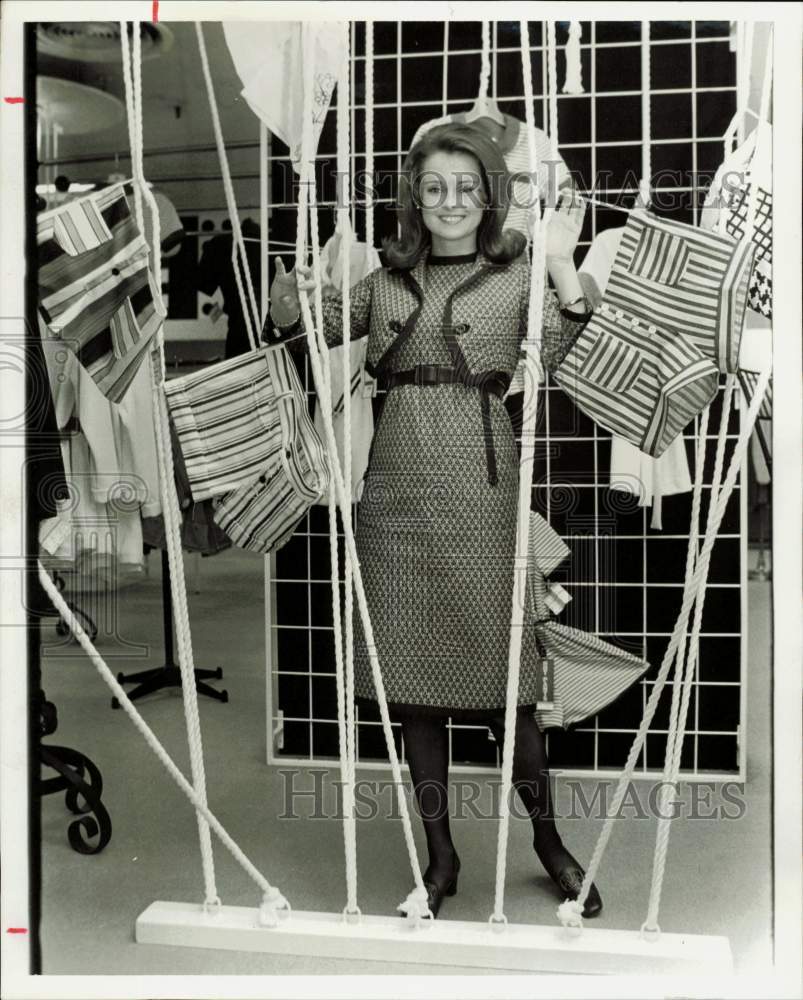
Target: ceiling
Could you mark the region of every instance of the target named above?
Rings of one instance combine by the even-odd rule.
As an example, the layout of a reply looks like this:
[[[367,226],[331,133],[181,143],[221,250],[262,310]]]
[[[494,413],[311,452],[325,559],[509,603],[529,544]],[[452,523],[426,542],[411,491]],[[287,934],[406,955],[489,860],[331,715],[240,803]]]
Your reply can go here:
[[[184,152],[145,157],[145,172],[149,180],[167,179],[161,185],[179,209],[223,208],[225,203],[217,152],[191,152],[192,147],[214,144],[214,132],[201,65],[195,27],[193,22],[166,22],[173,41],[167,50],[142,61],[144,151],[180,148]],[[240,96],[241,84],[234,68],[219,22],[207,22],[203,28],[225,142],[229,145],[239,141],[258,142],[258,120]],[[97,154],[93,162],[62,163],[56,170],[74,181],[103,178],[116,169],[130,175],[129,144],[125,115],[117,124],[89,134],[59,137],[59,159]],[[122,57],[111,63],[82,62],[39,51],[36,70],[42,76],[54,76],[101,89],[124,100]],[[243,150],[229,149],[231,174],[259,174],[258,147]],[[258,206],[258,183],[256,179],[235,180],[235,195],[242,208]],[[119,154],[119,167],[115,165],[114,153]],[[213,180],[192,179],[211,175]]]

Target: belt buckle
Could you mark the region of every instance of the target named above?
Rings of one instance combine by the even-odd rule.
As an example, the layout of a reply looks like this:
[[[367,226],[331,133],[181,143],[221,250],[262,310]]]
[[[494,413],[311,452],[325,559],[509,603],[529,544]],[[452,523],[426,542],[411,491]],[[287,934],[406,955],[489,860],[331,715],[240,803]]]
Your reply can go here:
[[[428,383],[425,378],[425,373],[428,367],[428,366],[422,364],[415,367],[414,372],[414,384],[418,386],[424,386]]]

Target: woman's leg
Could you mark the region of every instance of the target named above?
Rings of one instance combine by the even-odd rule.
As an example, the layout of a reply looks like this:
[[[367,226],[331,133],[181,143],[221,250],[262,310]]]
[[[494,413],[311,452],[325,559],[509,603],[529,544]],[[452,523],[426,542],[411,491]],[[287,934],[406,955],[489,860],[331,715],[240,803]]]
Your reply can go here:
[[[424,876],[425,881],[435,882],[441,888],[452,882],[458,862],[450,831],[448,807],[448,736],[445,720],[423,716],[417,717],[405,716],[402,720],[402,731],[407,759],[413,781],[418,809],[424,825],[429,857],[429,866]]]
[[[531,712],[519,710],[516,717],[516,725],[513,768],[513,780],[516,790],[530,817],[533,826],[535,850],[546,871],[568,898],[576,899],[580,892],[585,873],[563,843],[555,825],[545,738]],[[584,917],[592,917],[598,914],[603,905],[596,886],[592,883],[583,912]],[[487,723],[499,746],[503,748],[505,731],[504,714],[500,713],[488,719]]]
[[[530,712],[517,711],[513,769],[513,782],[520,799],[531,819],[534,836],[534,845],[538,858],[552,877],[564,865],[570,856],[564,847],[556,826],[553,811],[549,769],[544,736]],[[498,745],[502,750],[505,734],[504,713],[488,718],[487,723]]]

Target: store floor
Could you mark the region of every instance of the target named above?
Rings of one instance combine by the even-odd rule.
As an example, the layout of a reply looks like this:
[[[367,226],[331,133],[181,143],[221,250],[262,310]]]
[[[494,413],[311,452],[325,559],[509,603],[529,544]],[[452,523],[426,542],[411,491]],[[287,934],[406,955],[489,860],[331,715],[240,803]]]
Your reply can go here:
[[[135,944],[135,917],[155,899],[200,902],[203,888],[195,813],[123,713],[110,710],[108,689],[77,646],[58,638],[51,623],[45,630],[44,687],[59,711],[59,729],[50,740],[88,753],[103,771],[105,803],[113,822],[113,838],[101,855],[81,857],[68,846],[64,796],[51,796],[43,801],[43,971],[48,974],[307,974],[378,973],[455,974],[465,969],[265,955]],[[340,911],[346,901],[341,826],[337,819],[281,819],[289,779],[301,790],[313,787],[308,770],[289,776],[265,764],[266,730],[262,559],[230,550],[200,564],[190,602],[196,666],[223,666],[229,704],[200,700],[210,807],[256,866],[302,910]],[[771,910],[769,584],[749,585],[749,660],[746,725],[748,777],[739,809],[741,789],[733,789],[729,805],[716,787],[700,801],[699,817],[673,823],[660,918],[664,931],[728,935],[738,970],[747,971],[769,960]],[[646,917],[656,821],[627,817],[616,825],[597,881],[606,907],[593,926],[636,930]],[[391,913],[412,886],[400,822],[381,815],[358,823],[359,903],[365,913]],[[113,671],[141,669],[162,662],[160,566],[154,553],[149,576],[120,590],[118,638],[98,639]],[[455,822],[454,835],[463,863],[459,894],[445,902],[440,919],[486,920],[492,908],[496,823],[469,817]],[[511,820],[505,911],[510,921],[554,925],[558,898],[532,853],[527,820]],[[181,699],[175,694],[160,694],[141,704],[142,713],[184,772],[190,772]],[[226,904],[258,906],[260,893],[217,841],[215,853],[218,892]],[[563,838],[581,861],[589,858],[602,824],[595,818],[562,821]],[[132,655],[131,643],[151,645],[150,659]],[[739,819],[703,818],[721,805]],[[486,780],[478,809],[489,812],[490,788]],[[296,800],[302,818],[313,812],[308,798]],[[597,782],[584,781],[585,799],[592,801]],[[566,793],[566,779],[558,779],[558,803]],[[683,785],[681,798],[689,803],[692,785]],[[340,778],[333,766],[323,787]],[[386,772],[364,771],[365,777],[388,778]],[[424,840],[415,828],[422,859]]]

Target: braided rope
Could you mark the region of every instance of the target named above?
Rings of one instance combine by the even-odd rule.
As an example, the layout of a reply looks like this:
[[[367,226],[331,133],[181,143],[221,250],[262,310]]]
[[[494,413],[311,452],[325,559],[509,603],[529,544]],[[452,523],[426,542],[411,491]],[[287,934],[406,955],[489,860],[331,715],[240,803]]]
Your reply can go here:
[[[257,350],[260,327],[260,310],[257,303],[241,228],[221,125],[201,22],[195,22],[195,28],[214,132],[227,206],[232,228],[232,245],[231,260],[239,295],[249,341],[253,350]],[[248,295],[246,299],[240,270],[240,263],[245,277]]]
[[[651,184],[652,172],[651,149],[652,128],[650,87],[651,83],[651,29],[649,20],[643,20],[641,24],[641,72],[642,92],[641,99],[642,121],[642,157],[641,178],[639,188],[639,198],[644,209],[648,208],[651,200]]]
[[[346,666],[344,678],[341,642],[336,500],[334,487],[330,480],[329,502],[330,520],[330,546],[337,671],[337,693],[340,764],[343,783],[343,813],[347,892],[347,913],[358,913],[356,831],[354,809],[354,787],[356,763],[354,705],[353,566],[349,552],[345,551],[345,640]],[[350,92],[350,28],[346,22],[343,26],[344,55],[338,80],[337,119],[337,167],[340,180],[337,227],[341,237],[343,358],[344,484],[347,495],[352,496],[352,467],[350,285],[351,229],[349,220],[351,135],[348,97]]]
[[[164,373],[163,328],[159,327],[153,352],[151,368],[153,413],[161,496],[169,562],[179,665],[182,681],[182,696],[194,787],[199,801],[206,805],[206,784],[185,579],[180,533],[180,513],[173,472],[172,447],[163,388]],[[135,191],[147,202],[151,215],[154,244],[156,280],[151,283],[157,309],[165,313],[160,287],[161,262],[160,249],[160,224],[156,202],[145,181],[143,165],[143,129],[141,95],[141,50],[138,23],[134,21],[133,64],[126,25],[124,21],[121,25],[124,82],[127,109],[132,115],[128,123]],[[197,817],[206,901],[208,905],[219,903],[215,882],[214,860],[208,822],[199,811]]]
[[[490,21],[482,21],[482,39],[481,68],[478,95],[479,99],[487,98],[489,93],[491,66],[490,54],[491,48],[491,25]]]
[[[553,159],[557,156],[558,150],[558,84],[557,55],[556,22],[549,19],[546,24],[548,83],[548,98],[549,134],[551,142]]]
[[[207,824],[212,828],[223,844],[246,873],[265,893],[273,895],[277,891],[242,851],[209,808],[205,800],[187,779],[154,734],[87,635],[78,619],[68,605],[40,562],[38,562],[38,576],[41,584],[76,640],[81,646],[96,669],[136,728],[178,786]]]
[[[676,673],[672,696],[672,705],[666,751],[650,896],[645,927],[654,931],[658,926],[658,915],[665,871],[671,825],[671,810],[676,798],[682,751],[692,687],[699,655],[699,642],[706,591],[707,578],[701,578],[695,594],[694,619],[686,656],[685,671],[683,663],[685,644],[682,639],[678,645]],[[731,409],[735,375],[727,375],[726,385],[718,434],[706,529],[710,526],[715,501],[721,484],[729,416]],[[697,536],[699,528],[699,497],[695,496],[697,511],[696,518],[693,503],[686,580],[691,576],[689,564],[697,547]],[[698,462],[695,479],[695,494],[698,494],[698,482],[701,478],[705,448],[705,435],[701,433],[701,438],[698,442]],[[677,698],[682,690],[682,699]]]
[[[545,226],[542,222],[538,197],[532,197],[531,209],[533,247],[524,369],[525,386],[519,473],[516,556],[514,562],[514,573],[505,715],[505,736],[503,745],[499,807],[500,813],[497,841],[494,909],[490,921],[496,925],[505,925],[504,898],[507,858],[509,819],[521,653],[523,618],[530,522],[531,484],[533,472],[540,364],[541,329],[542,325],[545,263]],[[523,20],[520,25],[530,175],[535,185],[538,175],[538,158],[535,135],[528,23]]]
[[[366,243],[372,249],[375,245],[374,222],[374,187],[375,183],[374,168],[374,28],[372,20],[366,20],[365,25],[365,46],[366,50],[365,63],[365,87],[366,173],[368,183],[366,201]]]
[[[403,781],[387,706],[387,700],[350,517],[351,499],[346,491],[335,439],[331,413],[330,392],[326,382],[328,371],[323,362],[326,354],[322,333],[317,329],[306,295],[301,297],[301,312],[308,341],[309,355],[316,392],[324,402],[322,413],[326,440],[338,502],[343,523],[345,547],[351,557],[354,569],[354,587],[363,626],[377,699],[402,821],[403,831],[416,889],[425,892],[420,866],[417,855],[409,812],[403,788]],[[304,55],[304,129],[302,135],[302,181],[299,192],[297,260],[306,243],[308,206],[315,207],[316,187],[312,155],[313,145],[311,108],[314,76],[314,46],[311,26],[305,22],[302,27],[302,47]],[[318,317],[322,316],[320,292],[320,258],[317,243],[312,240],[313,271],[316,276],[315,302]],[[313,233],[317,227],[315,215],[311,211]]]
[[[768,116],[772,77],[771,38],[765,61],[759,109],[759,120],[756,125],[756,146],[753,153],[753,159],[757,151],[758,139],[758,130],[762,121],[766,121]],[[758,185],[753,177],[752,164],[751,160],[751,167],[747,169],[751,177],[747,211],[746,215],[744,237],[746,239],[752,239],[754,231],[758,197]]]
[[[664,687],[672,661],[676,654],[681,636],[685,635],[692,605],[702,581],[707,579],[711,552],[746,451],[755,422],[769,382],[770,370],[765,370],[760,373],[753,398],[747,412],[721,488],[716,498],[710,498],[714,509],[708,520],[705,537],[689,588],[685,588],[681,608],[644,714],[620,778],[613,801],[590,862],[577,902],[582,907],[595,876],[633,772]]]

